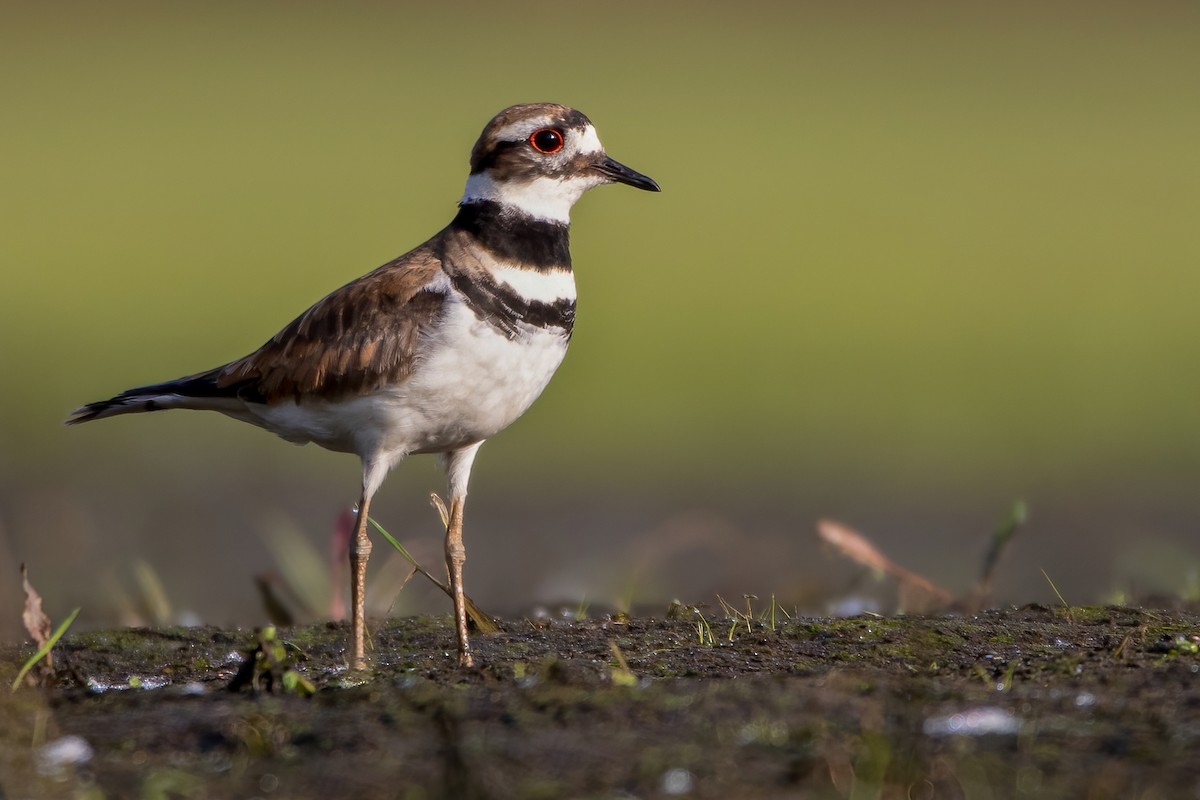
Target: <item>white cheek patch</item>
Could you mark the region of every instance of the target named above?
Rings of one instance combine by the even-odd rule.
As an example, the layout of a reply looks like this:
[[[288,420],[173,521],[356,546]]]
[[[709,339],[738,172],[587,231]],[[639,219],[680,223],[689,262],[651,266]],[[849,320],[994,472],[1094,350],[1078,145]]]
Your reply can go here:
[[[526,181],[513,181],[497,184],[486,172],[471,175],[468,179],[462,200],[463,203],[480,200],[494,201],[512,207],[533,218],[569,224],[570,209],[585,191],[605,181],[598,175],[579,175],[571,178],[559,179],[542,177]]]

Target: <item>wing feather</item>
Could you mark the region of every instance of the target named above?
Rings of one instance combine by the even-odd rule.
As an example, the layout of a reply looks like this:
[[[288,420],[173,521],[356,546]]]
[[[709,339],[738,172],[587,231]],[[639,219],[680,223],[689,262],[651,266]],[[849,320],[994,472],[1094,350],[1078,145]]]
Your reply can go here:
[[[327,295],[253,353],[217,370],[217,387],[233,391],[246,400],[269,403],[317,397],[328,401],[401,382],[411,374],[422,335],[432,327],[441,313],[446,295],[434,287],[442,265],[432,246],[426,245],[389,263]]]

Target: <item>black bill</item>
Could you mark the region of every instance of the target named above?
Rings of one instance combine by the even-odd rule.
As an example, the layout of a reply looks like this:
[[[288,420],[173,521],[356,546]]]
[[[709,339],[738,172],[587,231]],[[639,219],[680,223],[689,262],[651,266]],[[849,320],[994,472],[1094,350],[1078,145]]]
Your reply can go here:
[[[641,189],[651,191],[661,191],[659,185],[652,179],[624,165],[608,156],[604,156],[602,160],[593,167],[599,173],[616,182],[623,183]]]

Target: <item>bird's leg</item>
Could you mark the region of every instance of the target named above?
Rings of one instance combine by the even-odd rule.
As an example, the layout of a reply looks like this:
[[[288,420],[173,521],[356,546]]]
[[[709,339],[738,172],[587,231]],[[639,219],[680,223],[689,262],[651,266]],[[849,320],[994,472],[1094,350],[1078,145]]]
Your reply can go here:
[[[454,607],[454,613],[460,666],[469,667],[473,665],[467,626],[467,615],[462,572],[466,557],[462,531],[464,509],[470,472],[475,456],[482,442],[448,453],[446,457],[446,467],[450,504],[445,546],[446,558]]]
[[[468,634],[468,625],[462,574],[466,556],[462,533],[463,513],[466,498],[458,497],[451,500],[445,550],[453,599],[460,666],[469,667],[473,665]]]
[[[351,653],[351,669],[366,669],[365,586],[366,567],[373,546],[367,533],[370,496],[365,487],[358,508],[356,530],[349,546],[349,555],[351,571],[351,618],[352,630]]]

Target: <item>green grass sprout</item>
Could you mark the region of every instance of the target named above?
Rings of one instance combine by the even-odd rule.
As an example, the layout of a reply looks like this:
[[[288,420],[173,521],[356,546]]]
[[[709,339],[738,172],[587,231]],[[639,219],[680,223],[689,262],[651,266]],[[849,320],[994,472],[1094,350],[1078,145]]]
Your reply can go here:
[[[11,690],[15,691],[20,685],[23,679],[33,667],[49,654],[52,648],[67,631],[82,609],[78,606],[68,616],[54,631],[44,644],[26,661],[18,673],[12,684]]]
[[[374,519],[368,516],[368,521],[375,530],[394,548],[406,559],[413,568],[449,596],[453,596],[450,587],[440,581],[422,567],[404,546]],[[499,631],[499,626],[492,617],[481,610],[469,596],[465,596],[466,608],[468,614],[480,632],[486,634],[494,633]],[[434,504],[445,522],[448,518],[445,513],[445,507],[440,498],[434,493]]]
[[[637,682],[637,676],[630,668],[624,655],[615,641],[611,640],[609,642],[610,649],[613,654],[616,665],[610,668],[610,676],[613,684],[619,686],[635,686]]]
[[[1040,570],[1064,608],[1068,621],[1074,624],[1074,617],[1070,606],[1059,591],[1054,583],[1044,569]]]

